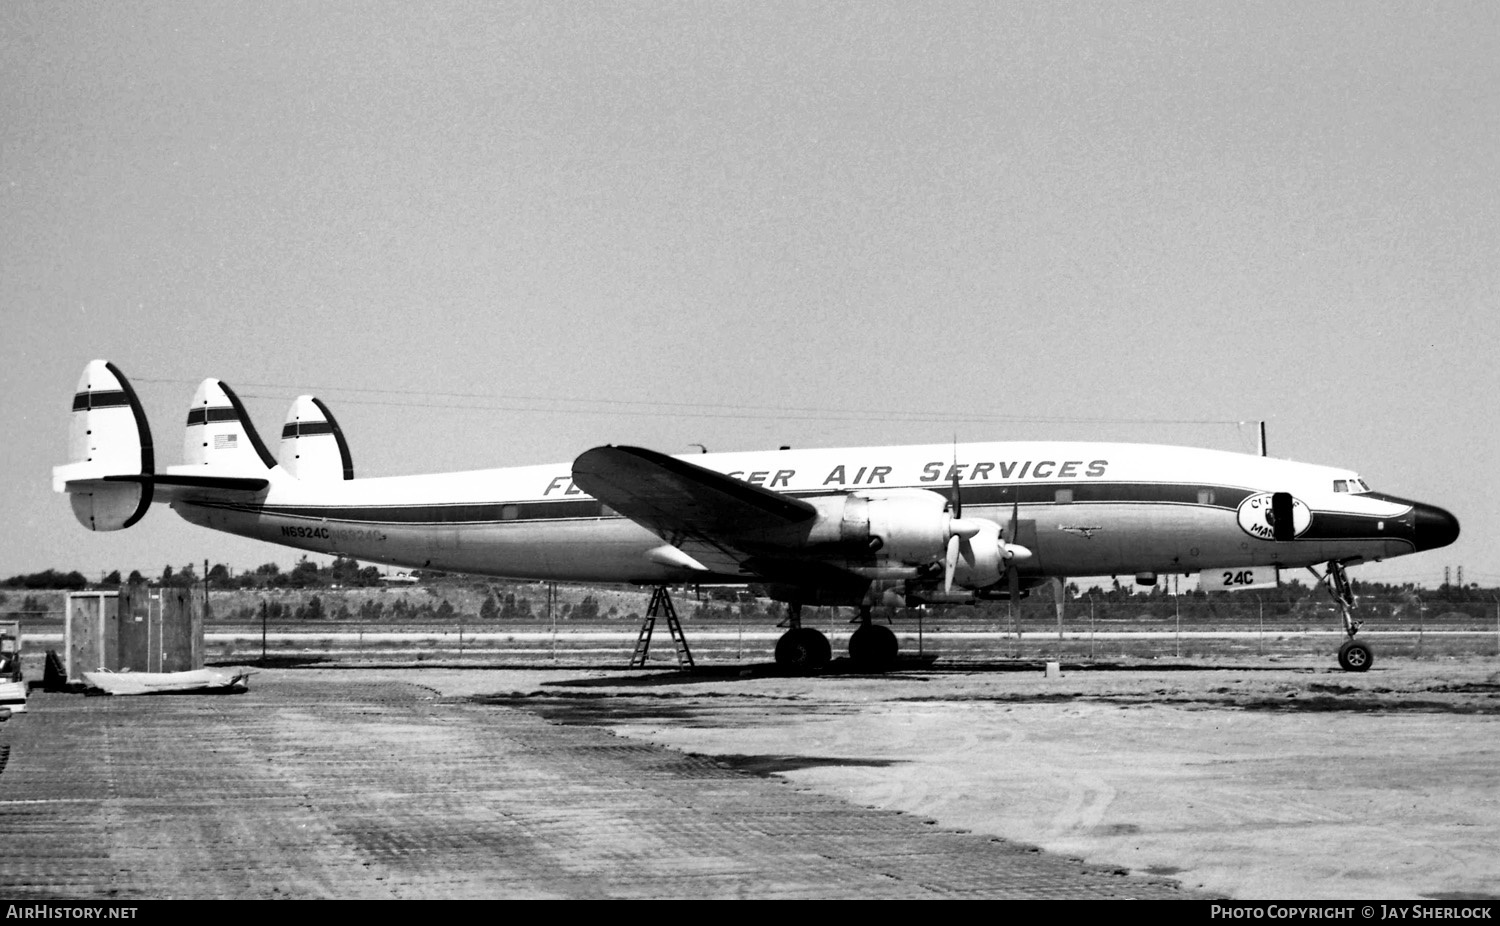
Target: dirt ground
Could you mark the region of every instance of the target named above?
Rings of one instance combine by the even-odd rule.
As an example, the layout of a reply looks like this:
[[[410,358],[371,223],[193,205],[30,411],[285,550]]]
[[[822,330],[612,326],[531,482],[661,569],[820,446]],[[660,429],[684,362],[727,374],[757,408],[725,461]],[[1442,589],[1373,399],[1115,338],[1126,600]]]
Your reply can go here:
[[[623,736],[708,756],[858,805],[927,816],[942,826],[1002,837],[1095,863],[1178,879],[1184,887],[1242,899],[1330,898],[1493,899],[1500,895],[1500,666],[1491,658],[1432,662],[1388,660],[1362,676],[1342,673],[1320,659],[1063,668],[1061,677],[1046,678],[1042,665],[1007,665],[954,672],[925,669],[884,676],[712,677],[586,672],[432,673],[421,681],[446,694],[487,694],[525,700],[552,720],[603,725]]]

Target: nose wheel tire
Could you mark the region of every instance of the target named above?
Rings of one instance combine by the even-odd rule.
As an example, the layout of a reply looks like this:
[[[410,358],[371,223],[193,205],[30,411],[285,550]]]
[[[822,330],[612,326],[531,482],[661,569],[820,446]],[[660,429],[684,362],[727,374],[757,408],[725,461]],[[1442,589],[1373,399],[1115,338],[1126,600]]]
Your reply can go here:
[[[1369,646],[1362,642],[1354,640],[1348,640],[1340,648],[1338,654],[1339,663],[1344,670],[1352,672],[1363,672],[1368,670],[1374,662],[1373,652]]]
[[[786,668],[804,670],[822,668],[831,661],[831,646],[825,635],[816,629],[802,627],[788,630],[778,641],[775,652],[776,664]]]

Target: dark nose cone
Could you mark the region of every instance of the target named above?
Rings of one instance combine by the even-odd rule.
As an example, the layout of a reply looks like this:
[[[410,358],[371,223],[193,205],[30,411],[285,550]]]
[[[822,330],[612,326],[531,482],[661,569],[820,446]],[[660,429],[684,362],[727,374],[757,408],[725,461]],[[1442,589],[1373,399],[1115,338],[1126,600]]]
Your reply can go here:
[[[1414,531],[1417,551],[1436,549],[1452,544],[1457,538],[1460,532],[1459,521],[1450,513],[1440,507],[1418,503],[1414,505],[1415,520]]]

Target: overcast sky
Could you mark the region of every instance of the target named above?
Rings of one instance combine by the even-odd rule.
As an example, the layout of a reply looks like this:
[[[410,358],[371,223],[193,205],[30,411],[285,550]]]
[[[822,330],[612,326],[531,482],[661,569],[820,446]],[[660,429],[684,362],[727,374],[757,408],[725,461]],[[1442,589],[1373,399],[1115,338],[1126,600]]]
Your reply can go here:
[[[50,467],[65,462],[70,395],[86,362],[106,357],[130,375],[146,405],[162,465],[178,462],[187,402],[204,376],[234,385],[272,446],[293,396],[311,391],[334,408],[363,476],[567,461],[595,444],[624,441],[669,452],[1021,438],[1120,439],[1254,451],[1253,419],[1268,419],[1272,455],[1356,468],[1375,489],[1446,506],[1464,525],[1455,547],[1355,570],[1356,577],[1438,584],[1444,565],[1465,566],[1465,580],[1500,585],[1496,364],[1500,338],[1500,3],[1466,3],[608,3],[6,2],[0,5],[0,443],[0,577],[47,568],[158,573],[166,563],[293,564],[301,553],[193,528],[160,505],[130,531],[90,535],[50,487]]]

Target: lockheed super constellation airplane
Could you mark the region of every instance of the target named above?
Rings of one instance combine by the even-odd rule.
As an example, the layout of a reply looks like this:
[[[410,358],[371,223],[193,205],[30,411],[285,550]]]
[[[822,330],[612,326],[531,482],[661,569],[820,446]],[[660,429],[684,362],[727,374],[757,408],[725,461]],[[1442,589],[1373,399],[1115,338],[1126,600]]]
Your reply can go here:
[[[789,628],[777,645],[777,661],[791,666],[821,666],[832,657],[826,636],[799,622],[803,603],[856,606],[862,622],[849,641],[851,659],[873,665],[889,665],[898,651],[894,633],[869,619],[873,605],[943,603],[1014,597],[1045,581],[1068,576],[1200,574],[1205,585],[1223,588],[1276,582],[1278,570],[1327,564],[1323,578],[1342,606],[1347,637],[1338,657],[1346,670],[1368,669],[1373,654],[1357,634],[1345,566],[1447,546],[1459,535],[1458,521],[1444,509],[1375,492],[1350,470],[1215,450],[1121,443],[1016,442],[669,455],[627,446],[596,446],[568,463],[443,474],[356,479],[345,437],[324,402],[302,395],[292,404],[275,457],[257,435],[238,396],[219,380],[204,380],[188,408],[183,464],[159,469],[143,406],[116,366],[98,359],[87,366],[73,399],[69,463],[54,469],[54,489],[68,494],[77,519],[90,530],[117,530],[137,523],[153,501],[166,503],[191,523],[273,543],[380,563],[518,579],[667,585],[764,583],[788,608]]]

